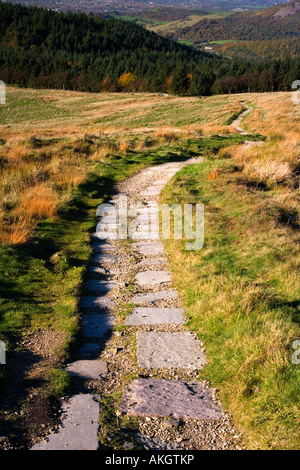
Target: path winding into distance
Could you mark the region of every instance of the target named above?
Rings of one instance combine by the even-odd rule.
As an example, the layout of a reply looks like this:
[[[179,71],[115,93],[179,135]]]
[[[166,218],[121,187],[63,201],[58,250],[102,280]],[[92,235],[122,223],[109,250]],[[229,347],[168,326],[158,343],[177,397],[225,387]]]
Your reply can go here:
[[[135,434],[136,443],[147,449],[165,450],[228,449],[240,448],[236,440],[238,438],[226,414],[207,383],[197,380],[197,371],[205,367],[206,361],[203,345],[195,335],[185,327],[185,313],[177,293],[173,286],[162,242],[148,233],[148,212],[150,208],[155,215],[160,192],[175,174],[186,165],[203,162],[201,158],[180,162],[163,164],[145,169],[120,185],[119,191],[109,202],[116,210],[121,196],[127,196],[130,208],[142,203],[142,209],[136,214],[138,230],[144,234],[138,241],[131,240],[130,249],[125,249],[119,240],[99,240],[99,233],[95,233],[92,238],[93,255],[89,267],[89,277],[83,285],[87,294],[81,299],[83,344],[78,353],[78,359],[65,368],[77,381],[78,392],[64,401],[61,408],[61,426],[35,445],[30,450],[99,450],[99,420],[101,395],[97,393],[87,393],[80,381],[96,384],[90,388],[97,390],[102,382],[107,380],[106,393],[115,389],[126,370],[127,363],[126,354],[120,366],[118,356],[108,344],[121,334],[116,332],[110,337],[117,320],[113,312],[125,303],[132,303],[136,305],[122,323],[133,330],[136,337],[136,364],[133,370],[143,377],[134,379],[123,391],[123,398],[117,414],[142,417],[145,421],[140,424],[141,432]],[[113,233],[119,230],[119,221],[110,215],[105,214],[100,217],[100,226]],[[231,125],[242,135],[249,134],[239,126],[245,116],[253,110],[248,106]],[[134,284],[135,295],[130,295],[126,289],[130,278]],[[124,447],[128,449],[134,448],[134,444],[125,442]],[[173,430],[164,433],[164,426]]]

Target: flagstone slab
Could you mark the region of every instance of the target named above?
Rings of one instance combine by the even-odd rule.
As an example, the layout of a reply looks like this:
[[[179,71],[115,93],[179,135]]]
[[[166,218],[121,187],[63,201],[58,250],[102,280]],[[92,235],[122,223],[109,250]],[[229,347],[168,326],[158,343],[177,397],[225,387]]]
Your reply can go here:
[[[114,303],[113,300],[107,297],[102,297],[84,296],[81,301],[81,305],[83,308],[90,309],[99,309],[110,308],[114,307]]]
[[[138,285],[144,286],[145,285],[157,285],[165,283],[171,282],[171,273],[167,271],[146,271],[144,272],[138,273],[135,278]]]
[[[146,294],[138,294],[133,297],[131,301],[132,303],[139,304],[148,304],[153,303],[160,300],[166,300],[178,298],[178,294],[176,290],[166,290],[164,291],[154,292]]]
[[[82,319],[82,326],[83,336],[87,338],[101,338],[111,329],[114,324],[114,317],[108,314],[85,314]]]
[[[201,420],[220,420],[223,414],[220,406],[213,401],[211,390],[207,389],[199,383],[172,380],[158,379],[144,379],[140,378],[133,381],[124,392],[122,402],[120,407],[120,411],[132,416],[157,416],[161,417],[168,416],[179,419],[191,418]]]
[[[145,307],[138,307],[134,308],[131,314],[127,316],[124,324],[129,326],[134,325],[140,325],[163,324],[180,324],[184,323],[184,310],[180,308],[167,308]]]
[[[94,253],[110,253],[115,251],[116,249],[117,248],[111,245],[112,244],[104,243],[93,243],[92,246],[91,246]]]
[[[99,274],[113,275],[117,275],[122,274],[122,271],[118,270],[110,269],[104,269],[103,267],[97,266],[89,266],[88,270],[89,270],[90,273]]]
[[[92,265],[100,265],[104,263],[114,263],[118,261],[118,257],[116,255],[103,253],[104,254],[96,254],[92,257],[91,262]]]
[[[98,450],[99,443],[98,439],[100,403],[99,404],[100,397],[97,395],[85,394],[75,395],[68,402],[64,402],[62,406],[62,426],[57,433],[48,435],[46,442],[42,442],[34,445],[30,450]]]
[[[85,343],[79,350],[79,355],[83,357],[86,357],[91,356],[100,350],[100,348],[99,344],[95,343]]]
[[[109,215],[105,216],[102,216],[100,220],[100,224],[106,225],[113,224],[117,224],[119,220],[119,217],[116,215]]]
[[[147,256],[148,255],[153,255],[151,256],[157,255],[164,254],[164,247],[162,242],[144,242],[142,243],[136,243],[132,245],[135,248],[143,255]]]
[[[154,258],[150,257],[148,259],[148,257],[143,259],[138,263],[137,267],[140,268],[145,268],[151,266],[158,266],[163,267],[167,262],[167,258],[165,257]]]
[[[149,369],[154,368],[182,368],[192,370],[202,369],[206,363],[205,358],[196,335],[190,332],[138,332],[137,335],[138,350],[137,355],[138,365],[143,368]]]
[[[84,286],[87,290],[95,292],[103,293],[107,293],[115,288],[117,284],[116,283],[102,280],[89,280],[85,282]]]
[[[107,375],[108,371],[107,363],[98,359],[93,360],[79,360],[67,365],[66,370],[70,375],[87,379],[98,379]]]

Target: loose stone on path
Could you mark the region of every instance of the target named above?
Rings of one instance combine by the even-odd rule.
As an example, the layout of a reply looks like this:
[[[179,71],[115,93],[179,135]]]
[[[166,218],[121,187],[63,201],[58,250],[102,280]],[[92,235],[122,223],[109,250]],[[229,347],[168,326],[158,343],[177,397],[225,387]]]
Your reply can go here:
[[[128,386],[123,395],[123,399],[120,408],[120,412],[133,416],[170,416],[180,419],[191,418],[205,420],[220,420],[223,415],[221,408],[212,400],[212,391],[204,387],[199,383],[172,380],[158,379],[136,379]]]
[[[141,331],[137,333],[138,352],[137,354],[139,367],[147,369],[156,368],[182,368],[192,370],[202,369],[206,363],[204,355],[200,348],[200,344],[196,337],[193,333],[184,331],[180,332],[143,332]]]
[[[184,323],[184,310],[180,308],[160,308],[150,307],[146,308],[138,307],[133,309],[132,313],[125,320],[124,324],[129,326],[132,325],[140,325],[147,324],[145,325],[156,324],[180,324]]]

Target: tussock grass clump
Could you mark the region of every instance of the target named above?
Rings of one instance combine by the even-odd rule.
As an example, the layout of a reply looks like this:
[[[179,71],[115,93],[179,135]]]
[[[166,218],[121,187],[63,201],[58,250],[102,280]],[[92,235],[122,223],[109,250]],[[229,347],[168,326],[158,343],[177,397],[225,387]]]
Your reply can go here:
[[[166,128],[162,128],[164,129],[157,130],[155,133],[155,137],[160,139],[160,141],[168,143],[173,143],[177,141],[178,141],[179,137],[178,132],[177,134],[174,130]]]
[[[243,173],[245,180],[252,184],[263,184],[267,187],[272,187],[278,184],[296,184],[299,179],[297,172],[299,157],[299,143],[294,141],[287,143],[283,140],[278,138],[258,143],[253,142],[246,145],[239,145],[219,150],[219,158],[232,158],[243,165],[244,169]]]
[[[45,219],[55,220],[54,219],[57,213],[57,210],[59,199],[57,192],[52,188],[48,185],[44,184],[39,184],[29,188],[24,191],[20,198],[21,199],[19,211],[30,218]]]
[[[268,159],[263,160],[259,159],[245,163],[244,168],[244,173],[248,181],[259,184],[262,183],[272,186],[275,184],[284,183],[288,183],[292,181],[292,170],[290,166],[287,162],[283,162],[279,163],[276,161]]]
[[[30,238],[36,226],[36,222],[28,217],[23,215],[13,217],[9,220],[0,219],[0,242],[5,245],[20,245],[26,243]]]

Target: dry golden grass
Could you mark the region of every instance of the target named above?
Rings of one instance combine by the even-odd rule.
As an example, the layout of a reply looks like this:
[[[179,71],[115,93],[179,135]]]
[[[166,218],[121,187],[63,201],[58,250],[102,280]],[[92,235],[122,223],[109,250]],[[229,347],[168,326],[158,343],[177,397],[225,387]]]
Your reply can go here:
[[[256,110],[242,122],[250,132],[261,132],[268,137],[267,143],[260,147],[254,146],[250,149],[240,146],[233,149],[222,150],[224,156],[227,151],[244,167],[244,176],[258,182],[267,180],[273,183],[288,183],[292,177],[293,184],[299,167],[299,128],[295,124],[296,111],[289,93],[218,96],[202,99],[190,97],[184,98],[154,94],[97,94],[52,90],[24,90],[7,87],[8,105],[3,119],[7,123],[0,126],[1,151],[0,158],[1,169],[0,182],[0,209],[2,231],[10,225],[13,234],[19,221],[23,228],[20,232],[30,233],[33,219],[54,218],[58,207],[69,200],[71,191],[85,181],[89,163],[102,162],[114,151],[128,152],[133,149],[141,150],[175,142],[183,138],[198,138],[202,136],[227,135],[237,131],[231,126],[225,125],[229,118],[241,109],[241,101],[247,100]],[[19,236],[11,235],[10,240],[20,240]],[[9,102],[15,102],[14,108],[10,111]],[[28,231],[24,222],[28,216]],[[96,144],[89,144],[89,140],[94,140]],[[289,195],[290,206],[294,204]],[[22,104],[28,100],[27,108]],[[18,109],[18,99],[22,102]]]
[[[130,142],[127,141],[123,139],[120,143],[120,151],[124,153],[126,153],[130,148]]]
[[[209,124],[205,124],[207,125],[202,126],[202,130],[203,134],[207,136],[216,135],[230,135],[228,134],[236,133],[235,129],[229,126],[225,126]]]
[[[257,160],[251,160],[251,162],[246,163],[244,167],[244,173],[249,181],[274,185],[273,184],[292,182],[292,171],[288,163],[286,162],[279,163],[275,160],[267,159],[263,160],[259,159]]]
[[[0,219],[0,239],[1,243],[9,245],[16,245],[25,243],[31,236],[34,229],[37,223],[31,219],[26,215],[12,218],[9,222]]]
[[[57,192],[52,188],[48,185],[42,183],[31,187],[27,188],[23,193],[20,198],[20,205],[18,210],[23,214],[25,214],[29,219],[33,218],[42,219],[44,218],[53,220],[57,214],[57,210],[59,199]]]
[[[179,133],[177,132],[173,129],[167,128],[162,128],[164,129],[157,130],[155,133],[155,137],[160,139],[160,140],[164,142],[171,143],[176,142],[179,138]]]

